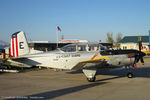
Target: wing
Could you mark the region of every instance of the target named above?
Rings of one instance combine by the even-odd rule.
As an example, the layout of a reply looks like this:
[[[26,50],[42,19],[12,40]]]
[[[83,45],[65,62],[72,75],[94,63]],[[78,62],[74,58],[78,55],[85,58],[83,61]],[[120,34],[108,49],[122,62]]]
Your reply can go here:
[[[100,57],[96,59],[92,59],[80,62],[71,69],[73,70],[77,70],[85,68],[87,66],[95,66],[108,61],[106,60],[109,60],[109,57]]]

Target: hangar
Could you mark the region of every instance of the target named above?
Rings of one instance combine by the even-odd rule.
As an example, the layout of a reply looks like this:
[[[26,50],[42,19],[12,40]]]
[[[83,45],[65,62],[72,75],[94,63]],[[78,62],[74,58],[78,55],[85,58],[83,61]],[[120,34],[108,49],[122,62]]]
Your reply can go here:
[[[56,49],[57,45],[57,43],[52,43],[46,42],[48,43],[44,42],[29,42],[28,44],[30,49],[35,50],[46,51],[44,52],[49,51],[51,51]],[[59,43],[58,48],[60,48],[70,43]]]
[[[148,45],[149,47],[149,36],[126,36],[118,43],[120,44],[120,48],[123,49],[138,49],[138,42],[140,37],[142,40],[143,47],[143,51],[148,51],[149,49]]]
[[[29,48],[33,50],[35,50],[46,51],[44,52],[55,50],[57,47],[57,43],[41,42],[29,42],[28,45],[29,43]],[[114,44],[110,43],[99,43],[108,48],[112,48],[112,45]],[[60,48],[68,44],[71,44],[73,42],[69,43],[71,42],[67,42],[63,43],[59,43],[58,45],[58,48]]]

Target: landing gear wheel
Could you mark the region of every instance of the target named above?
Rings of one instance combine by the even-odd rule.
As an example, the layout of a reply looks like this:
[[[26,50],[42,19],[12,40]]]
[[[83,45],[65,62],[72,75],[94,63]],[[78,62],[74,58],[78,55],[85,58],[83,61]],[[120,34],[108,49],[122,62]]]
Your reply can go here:
[[[92,77],[94,78],[88,78],[86,79],[90,82],[95,82],[96,78],[97,77]]]
[[[133,74],[129,72],[127,75],[128,78],[133,78]]]

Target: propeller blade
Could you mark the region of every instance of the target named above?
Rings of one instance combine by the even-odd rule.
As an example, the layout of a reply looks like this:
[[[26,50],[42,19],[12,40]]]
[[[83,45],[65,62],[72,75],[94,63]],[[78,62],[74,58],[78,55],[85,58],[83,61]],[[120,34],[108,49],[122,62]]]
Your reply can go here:
[[[144,64],[143,56],[145,56],[141,50],[142,48],[143,50],[142,40],[140,38],[139,45],[139,56],[137,60],[138,63],[140,59],[141,62],[143,66]]]
[[[137,66],[136,63],[134,64],[135,70],[137,70]]]
[[[139,61],[139,55],[135,55],[135,59],[134,63],[138,63]]]
[[[142,41],[139,41],[139,51],[141,51]]]
[[[142,56],[140,59],[142,65],[144,65],[144,61]]]
[[[139,42],[138,43],[139,47],[139,51],[137,51],[136,55],[135,53],[135,57],[134,66],[137,71],[137,68],[136,63],[140,62],[138,61],[140,60],[143,66],[144,64],[144,59],[143,58],[146,54],[140,50],[142,49],[143,51],[142,38],[140,37],[138,38]]]

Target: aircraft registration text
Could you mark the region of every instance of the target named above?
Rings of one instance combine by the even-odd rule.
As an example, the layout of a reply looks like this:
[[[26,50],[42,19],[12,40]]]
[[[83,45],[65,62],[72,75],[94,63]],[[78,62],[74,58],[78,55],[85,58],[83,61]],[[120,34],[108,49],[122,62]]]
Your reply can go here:
[[[80,57],[80,54],[62,54],[55,57],[58,58],[63,58],[76,57]]]

